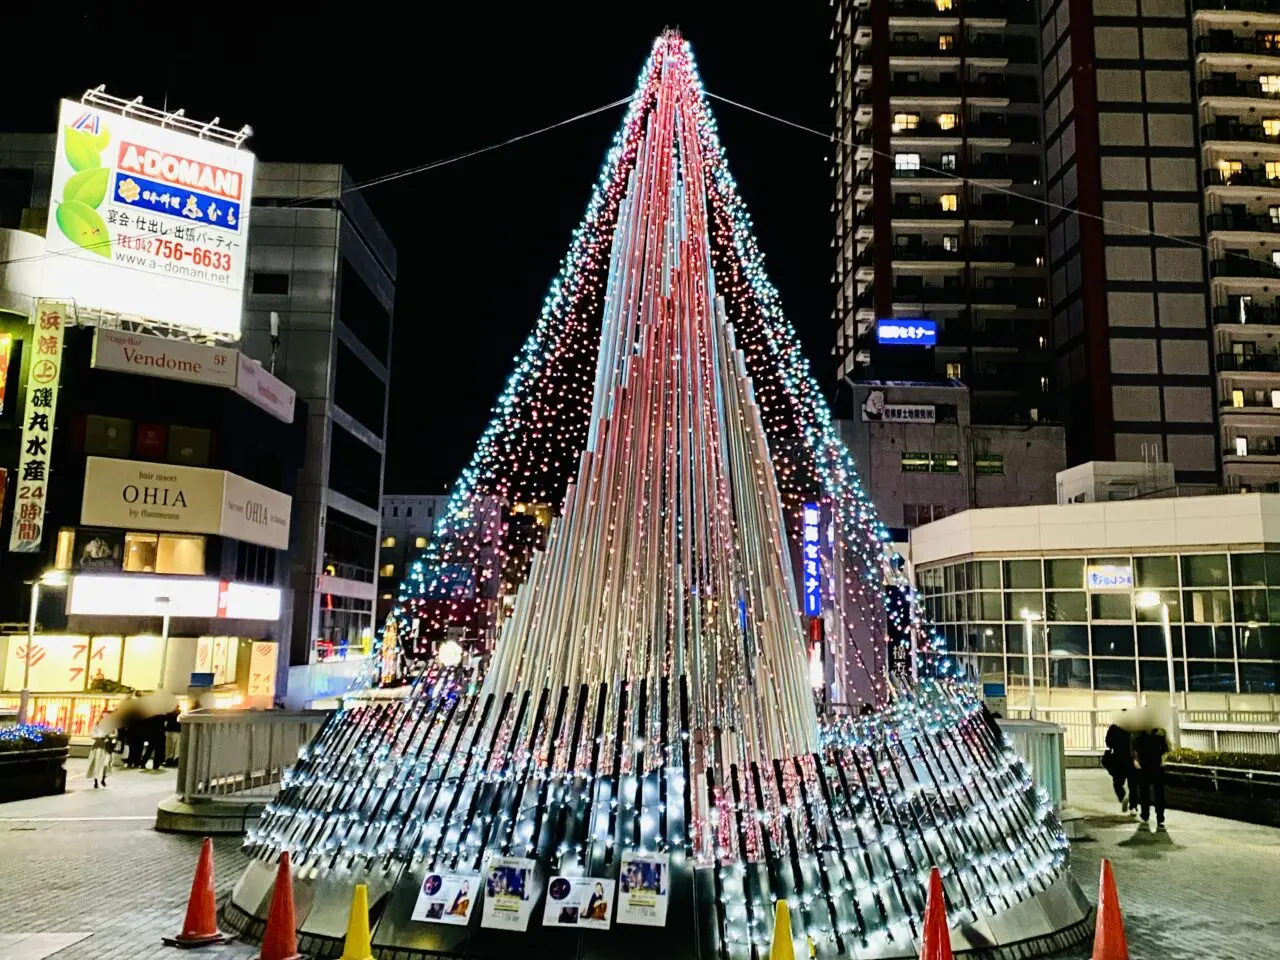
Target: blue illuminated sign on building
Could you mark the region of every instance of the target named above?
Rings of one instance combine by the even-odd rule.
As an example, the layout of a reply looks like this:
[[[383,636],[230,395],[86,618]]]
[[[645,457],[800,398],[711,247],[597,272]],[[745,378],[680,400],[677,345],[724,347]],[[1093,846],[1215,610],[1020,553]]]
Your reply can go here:
[[[937,344],[937,321],[926,319],[895,319],[893,320],[882,320],[877,323],[877,342],[881,345],[897,345],[931,347]]]
[[[804,612],[806,616],[820,616],[822,603],[820,564],[820,513],[818,505],[814,503],[805,503],[803,507],[803,578]]]

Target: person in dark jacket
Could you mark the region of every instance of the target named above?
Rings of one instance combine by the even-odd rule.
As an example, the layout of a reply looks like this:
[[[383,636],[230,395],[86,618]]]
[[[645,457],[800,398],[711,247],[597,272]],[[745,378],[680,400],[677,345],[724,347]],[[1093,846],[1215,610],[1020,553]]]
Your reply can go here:
[[[1137,805],[1138,799],[1137,783],[1132,755],[1132,744],[1130,732],[1114,723],[1108,728],[1105,739],[1106,751],[1102,758],[1102,764],[1111,776],[1114,792],[1121,805],[1121,811],[1126,812]]]
[[[1149,824],[1150,807],[1154,804],[1157,820],[1157,830],[1165,830],[1165,788],[1163,772],[1163,758],[1170,748],[1164,730],[1156,728],[1138,732],[1133,738],[1133,752],[1138,767],[1137,776],[1139,787],[1140,819],[1144,825]]]
[[[155,715],[140,722],[146,742],[145,749],[141,756],[140,768],[145,769],[148,762],[152,763],[153,770],[159,770],[165,763],[166,752],[165,735],[166,717],[162,715]]]

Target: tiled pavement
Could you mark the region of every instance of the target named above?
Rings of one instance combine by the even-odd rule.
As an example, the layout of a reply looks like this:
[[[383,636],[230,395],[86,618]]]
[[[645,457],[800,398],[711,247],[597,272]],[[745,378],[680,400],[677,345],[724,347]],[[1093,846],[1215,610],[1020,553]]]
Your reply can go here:
[[[73,761],[69,795],[0,806],[0,960],[176,960],[177,952],[161,946],[160,937],[178,932],[199,847],[199,839],[155,833],[151,826],[156,802],[173,791],[173,774],[120,773],[103,792],[77,778],[84,762]],[[1171,811],[1167,837],[1136,833],[1135,825],[1118,816],[1102,771],[1071,771],[1068,780],[1069,802],[1085,814],[1091,839],[1073,845],[1073,870],[1091,897],[1096,891],[1100,857],[1113,860],[1133,960],[1269,960],[1280,956],[1280,831]],[[237,837],[214,841],[218,895],[227,894],[245,862]],[[248,960],[255,952],[242,944],[198,951],[207,960]],[[1087,960],[1088,947],[1067,953],[1062,960]]]

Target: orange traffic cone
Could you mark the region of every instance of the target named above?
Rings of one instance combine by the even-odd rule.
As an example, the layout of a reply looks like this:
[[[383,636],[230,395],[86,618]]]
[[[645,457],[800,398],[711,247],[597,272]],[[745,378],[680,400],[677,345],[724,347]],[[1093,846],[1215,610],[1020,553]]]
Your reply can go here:
[[[1130,960],[1114,876],[1110,861],[1103,858],[1100,879],[1094,942],[1092,960]]]
[[[940,872],[937,867],[932,867],[930,877],[919,960],[953,960],[943,887]]]
[[[296,929],[289,851],[282,851],[260,952],[255,960],[302,960],[297,948]]]
[[[186,913],[181,932],[175,937],[162,938],[166,945],[188,948],[227,942],[227,938],[217,929],[213,854],[211,838],[204,838],[189,897]]]

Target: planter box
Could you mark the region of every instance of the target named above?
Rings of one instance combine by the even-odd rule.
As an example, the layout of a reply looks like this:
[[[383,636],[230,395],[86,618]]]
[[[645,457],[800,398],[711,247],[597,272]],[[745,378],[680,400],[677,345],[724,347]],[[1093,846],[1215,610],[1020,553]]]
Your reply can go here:
[[[1166,803],[1169,808],[1270,826],[1280,826],[1280,774],[1264,771],[1170,763],[1165,765],[1166,787]]]
[[[60,794],[65,791],[66,775],[64,763],[68,755],[68,748],[63,746],[0,753],[0,802],[4,802]]]

